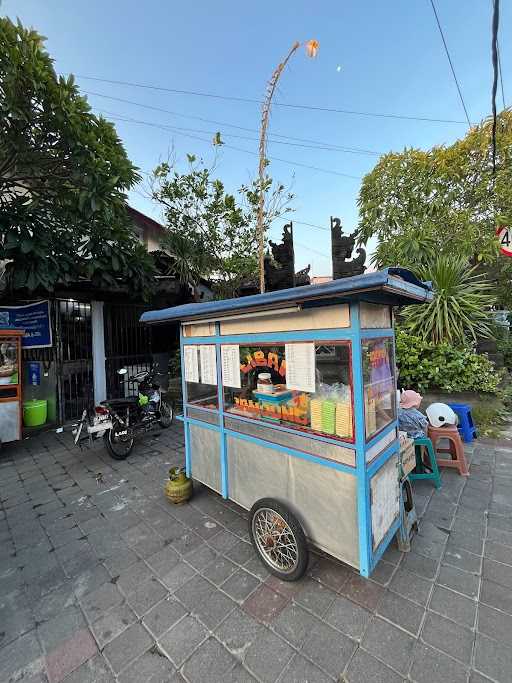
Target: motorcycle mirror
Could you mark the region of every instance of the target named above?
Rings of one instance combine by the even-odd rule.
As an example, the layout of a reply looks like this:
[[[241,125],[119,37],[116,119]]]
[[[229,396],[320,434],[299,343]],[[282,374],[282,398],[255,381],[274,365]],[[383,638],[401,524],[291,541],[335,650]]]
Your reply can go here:
[[[122,368],[117,371],[117,373],[120,375],[124,375],[128,373],[127,368]]]

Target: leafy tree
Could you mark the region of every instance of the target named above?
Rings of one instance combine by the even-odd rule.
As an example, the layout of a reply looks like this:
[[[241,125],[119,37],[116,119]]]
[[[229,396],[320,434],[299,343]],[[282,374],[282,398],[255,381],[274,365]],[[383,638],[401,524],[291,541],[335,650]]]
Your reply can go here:
[[[153,270],[150,257],[135,237],[126,209],[126,191],[140,178],[129,160],[112,124],[92,114],[85,98],[81,97],[72,77],[57,77],[51,59],[43,47],[44,39],[37,32],[0,17],[0,260],[6,260],[5,276],[9,287],[51,290],[58,283],[65,283],[87,277],[97,286],[114,287],[121,279],[137,291],[147,292]]]
[[[434,289],[433,301],[425,304],[408,306],[403,309],[401,316],[405,327],[412,335],[420,335],[431,343],[447,342],[458,345],[464,345],[469,337],[474,342],[479,338],[492,336],[489,324],[489,312],[496,299],[491,292],[491,284],[485,281],[481,275],[475,273],[475,268],[469,268],[464,258],[451,255],[441,254],[429,265],[417,269],[418,274],[424,281],[432,281]]]
[[[414,268],[432,260],[432,255],[442,253],[460,256],[474,263],[481,263],[503,289],[502,294],[506,294],[508,284],[509,299],[512,305],[510,281],[512,274],[512,261],[499,255],[495,233],[496,223],[512,224],[512,111],[505,110],[499,115],[497,133],[497,161],[496,176],[492,174],[491,121],[487,120],[472,128],[464,138],[448,146],[439,146],[427,151],[411,149],[383,156],[372,171],[364,177],[359,196],[360,221],[358,229],[360,242],[366,243],[370,237],[376,236],[379,243],[372,261],[378,266],[401,265]]]
[[[260,187],[258,180],[240,187],[237,197],[227,192],[223,183],[213,175],[213,168],[208,167],[193,155],[187,155],[188,168],[185,173],[180,173],[174,160],[160,164],[154,171],[151,193],[153,199],[162,205],[168,231],[161,244],[174,258],[174,273],[183,282],[198,283],[201,278],[209,279],[213,284],[216,295],[222,298],[236,296],[243,281],[255,279],[257,275],[257,243],[255,229]],[[271,177],[264,180],[266,200],[264,215],[264,224],[267,229],[273,219],[291,210],[287,205],[294,198],[282,185],[273,183]]]

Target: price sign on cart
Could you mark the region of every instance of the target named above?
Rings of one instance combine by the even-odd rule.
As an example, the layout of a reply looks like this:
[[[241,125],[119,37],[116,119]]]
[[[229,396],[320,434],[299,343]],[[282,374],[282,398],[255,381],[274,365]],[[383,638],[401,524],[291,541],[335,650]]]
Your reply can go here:
[[[499,226],[496,232],[498,240],[501,253],[507,256],[512,257],[512,228],[505,226]]]

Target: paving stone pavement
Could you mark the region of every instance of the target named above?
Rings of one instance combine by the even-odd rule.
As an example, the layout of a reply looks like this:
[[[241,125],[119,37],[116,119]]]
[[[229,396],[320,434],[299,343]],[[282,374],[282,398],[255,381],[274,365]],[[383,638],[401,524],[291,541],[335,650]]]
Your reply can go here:
[[[77,683],[244,682],[343,681],[350,683],[414,681],[418,683],[511,683],[512,671],[512,441],[479,441],[466,449],[472,473],[467,479],[443,470],[443,488],[436,492],[428,481],[415,484],[415,502],[422,521],[410,554],[400,554],[394,545],[388,549],[370,580],[361,579],[352,569],[320,554],[312,554],[306,577],[294,584],[280,582],[266,571],[249,545],[245,511],[196,484],[192,502],[173,508],[162,494],[168,467],[184,462],[182,427],[178,424],[140,440],[128,461],[113,461],[99,443],[90,451],[74,451],[67,435],[42,434],[0,451],[0,682],[5,683]]]

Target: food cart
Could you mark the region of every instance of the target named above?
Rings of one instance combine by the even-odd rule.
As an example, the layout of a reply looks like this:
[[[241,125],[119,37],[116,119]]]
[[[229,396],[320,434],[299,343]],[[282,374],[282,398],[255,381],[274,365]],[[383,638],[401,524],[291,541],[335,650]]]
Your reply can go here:
[[[22,410],[21,343],[24,333],[21,329],[0,328],[0,444],[21,439],[22,419]]]
[[[294,580],[304,572],[307,562],[307,541],[358,570],[362,576],[369,576],[401,524],[393,319],[393,306],[429,301],[432,296],[430,285],[422,282],[406,269],[393,268],[330,282],[228,300],[191,304],[144,313],[141,320],[149,325],[180,320],[186,466],[187,474],[249,511],[249,529],[254,546],[269,569],[283,579]]]

